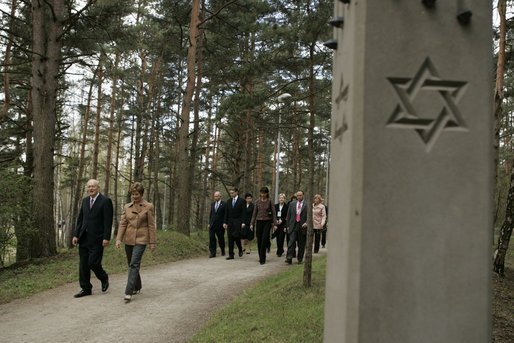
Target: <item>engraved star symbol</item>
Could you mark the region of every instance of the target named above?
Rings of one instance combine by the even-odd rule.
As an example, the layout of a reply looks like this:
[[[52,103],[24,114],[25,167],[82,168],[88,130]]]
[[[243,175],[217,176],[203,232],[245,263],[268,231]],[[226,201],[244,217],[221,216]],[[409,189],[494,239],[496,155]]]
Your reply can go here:
[[[340,80],[339,91],[338,96],[334,99],[337,106],[338,112],[340,107],[341,102],[345,102],[348,100],[349,92],[349,85],[344,83],[344,77],[345,76],[341,75]],[[335,134],[334,138],[342,142],[343,134],[348,130],[348,126],[346,120],[346,113],[343,109],[342,118],[343,116],[342,124],[340,124],[336,120],[336,125],[337,129],[335,130]]]
[[[413,78],[387,78],[395,90],[399,99],[399,102],[388,121],[387,126],[392,128],[411,129],[415,129],[425,144],[428,153],[436,141],[443,131],[466,131],[466,125],[463,119],[457,104],[465,90],[467,82],[459,81],[442,80],[431,60],[427,58]],[[413,106],[413,101],[421,90],[433,91],[439,93],[443,103],[443,107],[435,119],[431,119],[427,112],[426,108],[419,111]]]

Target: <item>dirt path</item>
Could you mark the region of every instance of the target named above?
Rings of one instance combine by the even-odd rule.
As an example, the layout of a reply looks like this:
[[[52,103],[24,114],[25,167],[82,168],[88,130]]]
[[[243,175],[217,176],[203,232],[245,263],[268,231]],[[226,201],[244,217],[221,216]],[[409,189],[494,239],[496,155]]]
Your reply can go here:
[[[257,253],[253,253],[227,262],[224,257],[202,258],[161,265],[142,269],[143,288],[141,294],[134,296],[131,303],[125,304],[123,300],[126,274],[110,275],[110,288],[105,294],[101,293],[98,279],[93,280],[93,295],[75,300],[72,295],[78,291],[78,282],[47,291],[26,299],[17,300],[0,306],[0,341],[12,343],[17,342],[37,343],[50,342],[139,342],[185,342],[201,327],[215,310],[227,303],[247,286],[265,277],[288,268],[283,259],[269,253],[267,264],[259,265]]]

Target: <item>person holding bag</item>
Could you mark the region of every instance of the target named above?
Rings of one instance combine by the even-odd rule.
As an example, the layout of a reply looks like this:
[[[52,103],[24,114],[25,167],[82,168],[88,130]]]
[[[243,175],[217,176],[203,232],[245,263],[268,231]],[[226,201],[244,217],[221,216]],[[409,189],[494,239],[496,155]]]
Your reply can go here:
[[[133,295],[139,293],[142,287],[140,272],[140,268],[142,257],[147,245],[153,253],[156,247],[156,225],[154,211],[154,205],[143,199],[144,189],[141,183],[136,182],[130,187],[132,201],[124,206],[124,211],[121,217],[116,242],[116,248],[120,249],[122,240],[125,244],[125,250],[129,269],[127,282],[124,299],[127,303],[131,301]]]

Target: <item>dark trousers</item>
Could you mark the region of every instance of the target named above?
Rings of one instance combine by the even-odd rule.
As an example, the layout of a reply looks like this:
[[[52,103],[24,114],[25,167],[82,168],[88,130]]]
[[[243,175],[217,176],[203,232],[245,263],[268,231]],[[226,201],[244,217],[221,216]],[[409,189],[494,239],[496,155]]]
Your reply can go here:
[[[319,252],[320,245],[321,231],[322,230],[318,230],[314,229],[313,231],[314,233],[314,251],[315,253]]]
[[[239,254],[242,254],[242,247],[241,240],[239,236],[239,235],[236,237],[234,236],[229,228],[227,231],[228,231],[229,251],[229,257],[234,257],[234,243],[237,245]]]
[[[295,223],[292,231],[290,234],[287,253],[287,259],[292,260],[295,248],[295,244],[298,244],[297,260],[299,262],[303,261],[304,251],[305,253],[306,237],[306,233],[303,233],[301,229],[300,223]]]
[[[277,256],[281,256],[284,252],[284,243],[286,235],[285,231],[284,233],[284,228],[283,226],[279,226],[277,229],[277,231],[275,232],[277,247],[277,253],[276,251]]]
[[[108,275],[101,265],[103,254],[103,248],[102,244],[90,244],[86,243],[79,245],[79,256],[80,260],[79,265],[79,280],[80,286],[83,290],[87,291],[91,291],[92,285],[90,281],[91,275],[91,269],[95,275],[100,281],[104,282],[108,280]]]
[[[290,248],[289,246],[290,238],[290,234],[288,233],[286,233],[286,246],[289,252]],[[292,253],[294,258],[296,258],[296,244],[297,246],[296,241],[292,247],[292,251],[293,249]]]
[[[226,254],[225,253],[225,236],[224,238],[225,230],[222,228],[218,229],[210,228],[209,231],[209,250],[212,255],[216,255],[216,250],[217,244],[219,245],[222,255]]]
[[[327,234],[327,230],[325,227],[322,231],[321,236],[321,244],[324,248],[326,244]]]
[[[128,274],[128,279],[125,292],[126,295],[131,295],[135,291],[139,291],[142,287],[142,283],[140,275],[140,268],[142,257],[146,247],[146,245],[125,245],[125,250],[129,269]]]
[[[257,244],[259,256],[259,261],[264,264],[266,260],[266,255],[269,242],[270,244],[270,237],[271,221],[267,220],[263,221],[258,220],[256,223],[256,230]]]

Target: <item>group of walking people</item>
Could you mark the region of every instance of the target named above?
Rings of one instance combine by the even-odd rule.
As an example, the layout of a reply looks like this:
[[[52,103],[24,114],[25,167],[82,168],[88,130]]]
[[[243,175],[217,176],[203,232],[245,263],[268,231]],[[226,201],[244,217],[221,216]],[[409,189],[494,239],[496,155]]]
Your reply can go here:
[[[266,264],[266,257],[271,248],[271,239],[276,237],[277,247],[276,255],[280,257],[286,252],[286,262],[291,264],[294,257],[298,263],[302,263],[305,249],[307,230],[307,213],[309,204],[304,199],[303,191],[297,191],[287,204],[285,194],[279,194],[279,203],[273,204],[269,196],[269,189],[265,187],[260,188],[259,197],[254,203],[252,194],[246,192],[244,199],[240,197],[238,189],[234,187],[229,191],[230,199],[224,202],[219,191],[214,192],[209,219],[209,243],[210,257],[216,257],[218,245],[222,256],[225,256],[225,230],[228,238],[228,260],[234,260],[236,245],[239,258],[251,253],[252,241],[256,238],[260,265]],[[102,266],[103,250],[109,245],[113,220],[113,205],[111,199],[100,193],[99,181],[92,179],[87,182],[86,188],[88,195],[82,201],[76,226],[73,233],[72,244],[79,247],[79,281],[81,290],[73,297],[80,298],[92,294],[91,270],[100,281],[102,293],[109,289],[109,276]],[[130,185],[131,201],[125,205],[116,236],[116,248],[120,249],[123,241],[128,267],[128,275],[124,298],[125,302],[130,302],[133,295],[138,294],[142,288],[140,273],[141,260],[147,247],[153,252],[156,248],[156,225],[154,205],[144,199],[144,186],[137,182]],[[320,195],[316,195],[312,204],[313,226],[315,234],[314,253],[319,252],[320,244],[324,247],[326,243],[326,230],[327,210]],[[287,241],[287,252],[283,249]]]
[[[79,298],[92,294],[91,269],[101,282],[101,292],[106,292],[109,287],[109,278],[102,266],[103,249],[108,246],[111,236],[113,217],[113,205],[111,199],[100,193],[100,189],[98,180],[91,179],[87,183],[86,189],[89,196],[83,198],[72,240],[73,245],[79,246],[79,281],[81,289],[74,297]],[[120,249],[123,240],[129,271],[124,298],[125,302],[130,302],[133,296],[141,291],[142,285],[139,271],[143,254],[147,246],[153,252],[156,247],[156,228],[154,206],[143,198],[144,188],[141,183],[136,182],[131,185],[130,190],[132,201],[125,205],[120,221],[116,238],[116,248]]]
[[[235,249],[237,245],[239,258],[251,253],[251,241],[256,238],[260,265],[266,264],[266,255],[271,251],[271,239],[276,238],[277,249],[276,254],[279,258],[286,252],[286,263],[292,264],[293,259],[297,258],[297,263],[302,263],[306,245],[307,229],[308,202],[304,200],[304,192],[300,190],[295,193],[287,203],[285,194],[279,195],[277,204],[273,204],[269,196],[269,190],[266,186],[260,189],[258,199],[254,201],[251,193],[246,193],[243,198],[239,196],[239,191],[235,186],[229,190],[230,198],[224,202],[219,191],[214,192],[209,218],[209,244],[210,258],[216,257],[218,246],[222,256],[225,256],[225,231],[227,232],[228,244],[228,253],[227,260],[233,260],[235,256]],[[314,234],[314,253],[319,252],[320,246],[325,247],[326,242],[327,218],[327,209],[320,194],[316,194],[313,199],[312,210]],[[286,242],[287,252],[283,249]]]

